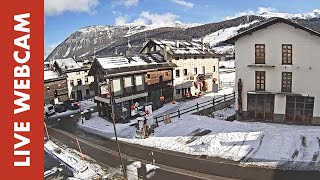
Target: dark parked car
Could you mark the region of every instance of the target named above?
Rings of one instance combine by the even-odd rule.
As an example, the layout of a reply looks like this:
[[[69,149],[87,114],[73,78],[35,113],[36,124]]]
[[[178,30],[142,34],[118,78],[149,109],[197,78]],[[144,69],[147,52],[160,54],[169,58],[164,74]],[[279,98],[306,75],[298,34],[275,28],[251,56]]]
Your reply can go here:
[[[56,104],[54,107],[56,112],[60,113],[63,112],[67,111],[67,107],[62,103],[58,103],[60,104]]]
[[[79,109],[79,102],[76,101],[72,99],[65,101],[64,104],[65,105],[67,109],[74,110]]]

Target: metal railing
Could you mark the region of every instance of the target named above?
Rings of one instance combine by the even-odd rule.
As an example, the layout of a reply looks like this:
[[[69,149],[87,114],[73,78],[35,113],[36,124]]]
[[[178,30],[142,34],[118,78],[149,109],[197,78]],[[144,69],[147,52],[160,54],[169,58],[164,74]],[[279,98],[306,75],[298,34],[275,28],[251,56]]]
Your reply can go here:
[[[164,116],[169,115],[170,119],[178,117],[179,118],[183,115],[190,112],[198,112],[205,109],[212,107],[213,107],[213,111],[215,111],[215,106],[219,105],[221,103],[225,103],[226,107],[227,106],[226,102],[235,99],[235,92],[234,92],[230,94],[226,94],[217,98],[212,98],[214,99],[210,100],[204,102],[198,103],[195,105],[191,106],[187,108],[182,109],[178,109],[177,111],[166,114],[164,114],[159,116],[155,116],[153,117],[156,121],[157,125],[157,127],[159,122],[163,122],[164,120]]]

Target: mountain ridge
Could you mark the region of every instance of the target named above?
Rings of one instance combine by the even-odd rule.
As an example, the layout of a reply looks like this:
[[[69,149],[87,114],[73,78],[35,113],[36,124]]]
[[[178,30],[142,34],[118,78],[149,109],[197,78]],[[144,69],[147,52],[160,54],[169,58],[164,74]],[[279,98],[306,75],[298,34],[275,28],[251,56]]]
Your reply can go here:
[[[245,30],[264,22],[272,17],[280,17],[289,19],[314,30],[320,32],[320,10],[315,10],[311,13],[297,14],[289,15],[285,13],[280,13],[266,12],[263,14],[258,16],[254,15],[248,15],[226,20],[224,21],[198,25],[173,24],[168,27],[153,27],[149,25],[133,25],[133,24],[117,26],[113,25],[98,25],[88,26],[77,30],[56,47],[49,55],[45,61],[60,58],[77,57],[90,56],[94,55],[99,56],[109,56],[123,54],[128,50],[128,46],[131,46],[131,50],[134,54],[139,52],[143,44],[146,40],[151,38],[170,39],[176,40],[181,39],[187,40],[204,38],[205,42],[207,42],[212,46],[219,46],[221,42],[234,35]],[[220,53],[226,53],[223,47]]]

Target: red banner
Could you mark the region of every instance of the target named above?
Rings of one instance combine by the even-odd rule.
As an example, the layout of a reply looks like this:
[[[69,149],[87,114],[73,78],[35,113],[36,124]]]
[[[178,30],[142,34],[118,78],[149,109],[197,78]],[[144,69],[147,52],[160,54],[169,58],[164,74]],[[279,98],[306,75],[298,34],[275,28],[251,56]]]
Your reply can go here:
[[[1,101],[1,116],[0,125],[1,131],[0,156],[0,179],[11,179],[9,180],[22,179],[35,180],[44,178],[43,169],[44,164],[43,135],[43,78],[44,42],[43,38],[44,34],[44,1],[28,0],[11,0],[2,3],[0,7],[1,18],[0,35],[0,54],[1,60],[0,81],[1,85],[0,89]]]

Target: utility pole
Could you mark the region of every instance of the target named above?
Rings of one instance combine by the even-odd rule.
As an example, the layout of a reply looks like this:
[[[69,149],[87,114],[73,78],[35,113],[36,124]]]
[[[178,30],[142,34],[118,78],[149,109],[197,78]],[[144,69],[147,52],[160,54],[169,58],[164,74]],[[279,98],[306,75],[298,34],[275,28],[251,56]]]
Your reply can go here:
[[[119,144],[117,134],[115,122],[115,98],[113,96],[113,91],[110,91],[110,101],[112,110],[111,115],[113,123],[114,131],[115,136],[116,140],[117,147],[120,160],[121,166],[123,173],[125,179],[127,179],[126,171],[124,165],[121,155],[120,147]],[[113,82],[111,78],[110,81],[110,89],[113,90]]]

